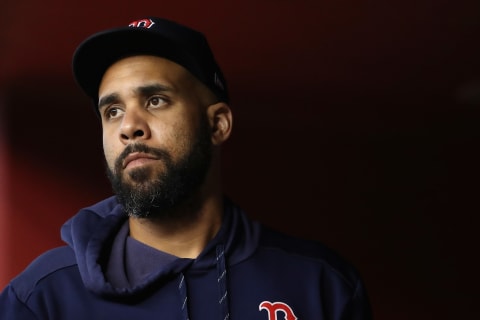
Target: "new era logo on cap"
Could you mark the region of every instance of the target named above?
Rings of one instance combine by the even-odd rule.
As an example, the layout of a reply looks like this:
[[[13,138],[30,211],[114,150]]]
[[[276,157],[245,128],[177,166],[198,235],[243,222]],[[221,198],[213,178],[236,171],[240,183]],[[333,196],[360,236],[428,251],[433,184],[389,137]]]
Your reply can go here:
[[[220,78],[217,72],[215,72],[214,75],[214,81],[215,85],[217,85],[221,90],[225,90],[223,83]]]

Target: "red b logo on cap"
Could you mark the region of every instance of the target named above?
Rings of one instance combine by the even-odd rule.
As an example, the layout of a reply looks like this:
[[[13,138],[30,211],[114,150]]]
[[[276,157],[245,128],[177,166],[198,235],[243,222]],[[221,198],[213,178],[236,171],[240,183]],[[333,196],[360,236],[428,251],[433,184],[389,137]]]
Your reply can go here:
[[[128,26],[131,27],[148,28],[147,29],[151,27],[155,24],[151,19],[143,19],[135,21],[134,21],[129,24]]]

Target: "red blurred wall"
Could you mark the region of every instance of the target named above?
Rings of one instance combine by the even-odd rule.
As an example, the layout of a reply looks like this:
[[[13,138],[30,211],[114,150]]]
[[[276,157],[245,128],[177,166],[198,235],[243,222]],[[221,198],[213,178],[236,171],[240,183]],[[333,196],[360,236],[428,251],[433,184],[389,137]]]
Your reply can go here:
[[[5,1],[0,4],[0,94],[1,99],[0,188],[0,288],[42,251],[60,244],[59,231],[61,224],[78,210],[111,194],[103,172],[100,129],[87,100],[72,81],[70,59],[76,45],[93,31],[149,15],[160,15],[197,27],[206,33],[229,82],[235,119],[233,136],[224,149],[224,173],[226,190],[251,216],[286,232],[323,241],[352,261],[364,275],[377,319],[447,319],[478,318],[478,273],[477,248],[479,172],[478,163],[480,85],[479,2],[461,0],[456,2],[422,0],[413,2],[377,1],[362,2],[348,1],[278,0],[184,1],[180,2],[144,1],[141,6],[125,1],[42,1]]]
[[[8,256],[10,256],[9,247],[10,234],[8,233],[9,229],[8,227],[9,219],[7,215],[10,211],[8,206],[9,202],[7,191],[7,180],[6,176],[7,172],[7,142],[5,138],[6,131],[5,126],[5,118],[3,113],[5,109],[2,103],[3,102],[0,95],[0,287],[3,287],[10,275],[8,268],[9,265]]]

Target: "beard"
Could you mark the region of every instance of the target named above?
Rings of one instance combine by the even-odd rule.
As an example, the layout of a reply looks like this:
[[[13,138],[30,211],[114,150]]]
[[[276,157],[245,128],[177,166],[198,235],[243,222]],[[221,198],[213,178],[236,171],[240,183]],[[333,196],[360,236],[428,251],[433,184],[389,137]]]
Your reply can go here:
[[[212,153],[212,147],[209,124],[207,120],[203,119],[192,144],[183,157],[176,161],[173,160],[171,154],[165,149],[153,148],[141,143],[129,144],[116,160],[113,171],[107,164],[107,175],[119,202],[129,216],[138,218],[159,219],[171,218],[174,208],[188,201],[203,183],[211,163]],[[148,165],[133,169],[128,172],[129,180],[128,182],[123,175],[123,161],[131,152],[141,152],[151,154],[164,163],[164,170],[158,171],[153,167]]]

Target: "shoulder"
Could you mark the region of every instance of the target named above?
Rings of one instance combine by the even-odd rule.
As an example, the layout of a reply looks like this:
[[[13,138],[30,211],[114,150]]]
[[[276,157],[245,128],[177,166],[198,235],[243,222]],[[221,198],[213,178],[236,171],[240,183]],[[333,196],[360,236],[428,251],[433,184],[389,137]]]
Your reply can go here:
[[[38,283],[56,273],[66,268],[69,268],[76,265],[75,255],[71,248],[65,246],[55,248],[45,252],[34,260],[16,277],[11,281],[10,286],[16,293],[20,300],[25,301],[38,284]]]
[[[287,260],[307,263],[315,265],[338,279],[352,289],[356,288],[360,279],[360,275],[354,266],[348,261],[334,250],[319,241],[300,238],[277,231],[267,227],[263,226],[262,235],[260,243],[260,247],[283,256]]]

